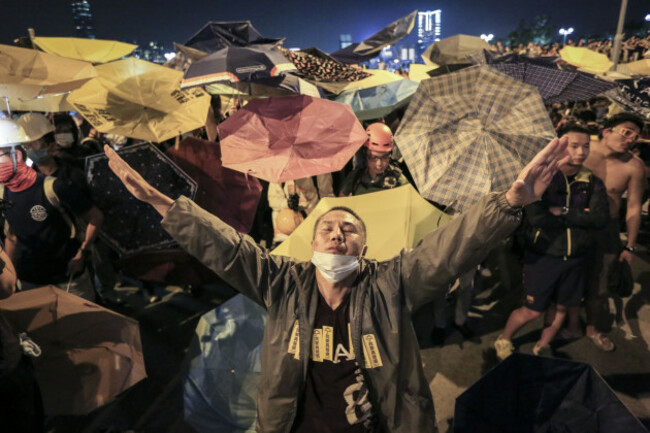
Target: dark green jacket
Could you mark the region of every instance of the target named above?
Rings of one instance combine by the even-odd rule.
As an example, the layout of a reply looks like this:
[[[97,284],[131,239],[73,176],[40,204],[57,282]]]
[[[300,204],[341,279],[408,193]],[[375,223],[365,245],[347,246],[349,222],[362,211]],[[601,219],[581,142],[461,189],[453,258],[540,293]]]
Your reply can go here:
[[[504,195],[491,194],[483,199],[468,212],[426,236],[416,248],[405,250],[393,259],[382,262],[364,260],[350,299],[350,314],[352,349],[368,381],[372,406],[384,432],[436,432],[435,416],[432,398],[422,367],[417,339],[411,323],[411,314],[422,305],[430,301],[453,280],[482,261],[488,252],[517,227],[522,214],[508,206]],[[218,274],[235,289],[267,309],[268,315],[262,350],[262,375],[259,388],[257,428],[259,432],[290,432],[305,384],[318,296],[314,265],[309,262],[297,262],[289,258],[271,255],[246,236],[240,234],[216,217],[201,209],[187,198],[181,197],[172,205],[162,223],[163,227],[190,253]],[[368,346],[368,339],[375,341],[373,347]]]

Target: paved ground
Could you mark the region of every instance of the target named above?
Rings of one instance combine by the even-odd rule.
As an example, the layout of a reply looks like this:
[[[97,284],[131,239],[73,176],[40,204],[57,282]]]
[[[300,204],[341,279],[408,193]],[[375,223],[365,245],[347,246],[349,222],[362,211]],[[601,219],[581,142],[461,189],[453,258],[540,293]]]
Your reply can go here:
[[[87,433],[104,432],[190,433],[195,430],[183,420],[181,377],[184,355],[200,316],[229,297],[223,289],[213,288],[194,295],[175,287],[169,287],[156,293],[163,298],[152,304],[147,303],[141,293],[129,291],[123,293],[127,303],[115,309],[140,321],[148,378],[127,391],[115,401],[84,417],[58,417],[48,421],[50,433],[81,432]],[[413,320],[421,342],[423,363],[434,397],[440,433],[451,432],[455,398],[498,363],[492,344],[513,308],[517,306],[519,295],[517,290],[507,290],[497,281],[496,272],[494,277],[482,281],[483,289],[476,297],[469,324],[479,335],[474,341],[464,341],[458,332],[449,331],[443,347],[431,347],[428,336],[432,328],[430,307],[424,307]],[[601,374],[623,402],[646,426],[650,425],[650,254],[644,250],[639,255],[634,268],[637,283],[633,295],[622,305],[623,319],[617,326],[614,314],[611,318],[614,323],[610,335],[618,348],[612,353],[601,352],[585,338],[571,342],[553,342],[553,357],[588,362]],[[539,335],[541,323],[535,321],[516,334],[515,343],[523,353],[531,353],[532,347]]]

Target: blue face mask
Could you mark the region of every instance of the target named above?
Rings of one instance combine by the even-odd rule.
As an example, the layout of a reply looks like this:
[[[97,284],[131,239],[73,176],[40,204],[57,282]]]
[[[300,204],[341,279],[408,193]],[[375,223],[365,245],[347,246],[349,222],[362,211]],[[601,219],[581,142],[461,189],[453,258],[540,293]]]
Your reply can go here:
[[[41,164],[48,161],[50,158],[50,156],[46,149],[39,149],[37,150],[30,150],[26,152],[28,158],[32,160],[36,165]]]

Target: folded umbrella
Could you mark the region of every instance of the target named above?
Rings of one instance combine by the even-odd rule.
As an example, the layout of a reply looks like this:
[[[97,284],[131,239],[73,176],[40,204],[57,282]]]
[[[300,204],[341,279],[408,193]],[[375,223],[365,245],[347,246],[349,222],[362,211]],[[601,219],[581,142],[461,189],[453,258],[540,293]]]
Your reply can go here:
[[[340,170],[351,158],[367,139],[367,135],[350,108],[342,104],[322,99],[301,95],[253,100],[239,110],[218,126],[221,145],[223,166],[272,182],[278,183]]]
[[[86,157],[86,179],[96,205],[104,214],[104,221],[100,234],[107,244],[123,254],[140,252],[157,248],[167,248],[178,245],[160,225],[162,218],[151,206],[134,198],[108,167],[108,159],[103,153]],[[194,199],[198,184],[184,172],[169,158],[149,142],[123,148],[117,153],[148,182],[164,194],[175,199],[182,195]]]
[[[34,98],[41,95],[65,93],[76,89],[97,75],[94,67],[90,63],[66,58],[36,50],[4,45],[0,45],[0,97]]]
[[[259,46],[242,47],[230,46],[217,51],[202,59],[192,63],[185,73],[182,83],[180,88],[186,88],[220,82],[228,82],[232,83],[279,76],[287,72],[296,71],[296,67],[276,49]]]
[[[556,135],[540,95],[535,87],[518,81],[487,66],[474,66],[457,72],[422,81],[409,105],[395,136],[396,143],[423,197],[462,211],[466,209],[487,193],[508,189],[524,165]]]
[[[178,71],[135,58],[126,59],[97,66],[98,77],[92,80],[68,96],[68,100],[82,116],[100,132],[117,134],[138,139],[155,142],[161,142],[205,125],[210,101],[209,95],[201,89],[180,90],[179,86],[183,73]]]
[[[414,247],[424,236],[449,221],[450,217],[423,199],[410,184],[396,188],[378,192],[356,196],[336,198],[323,198],[302,223],[287,239],[274,250],[272,254],[292,257],[306,262],[312,258],[311,242],[313,237],[314,225],[319,216],[336,206],[349,207],[359,214],[366,226],[368,236],[366,241],[368,248],[366,257],[380,261],[389,259],[400,253],[401,249]]]
[[[146,374],[138,323],[134,320],[61,290],[52,285],[41,288],[19,292],[7,299],[0,301],[0,309],[17,332],[25,332],[41,347],[42,355],[33,360],[35,375],[41,389],[45,413],[49,415],[83,415],[111,401],[119,394],[145,378]]]
[[[367,120],[381,118],[402,107],[410,101],[418,86],[417,82],[406,79],[400,80],[365,89],[346,91],[337,96],[336,101],[350,106],[359,120]]]
[[[261,358],[262,342],[267,315],[263,308],[242,295],[237,295],[210,312],[203,315],[200,319],[186,357],[188,367],[184,375],[183,393],[185,420],[200,433],[253,433],[255,429],[257,406],[257,395],[261,372]]]
[[[647,431],[636,417],[626,408],[599,374],[586,363],[514,353],[491,370],[456,399],[454,422],[454,433],[517,433],[526,432],[549,433],[600,433],[611,432],[642,433]]]
[[[89,39],[83,38],[61,37],[34,37],[31,42],[45,52],[63,57],[75,59],[95,63],[104,63],[119,59],[132,53],[137,47],[137,45],[130,44],[112,40]]]

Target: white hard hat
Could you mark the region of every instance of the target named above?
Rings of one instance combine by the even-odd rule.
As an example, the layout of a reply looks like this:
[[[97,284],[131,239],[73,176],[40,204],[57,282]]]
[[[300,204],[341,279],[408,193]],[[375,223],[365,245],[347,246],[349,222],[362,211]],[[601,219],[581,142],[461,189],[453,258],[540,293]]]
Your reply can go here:
[[[23,128],[14,121],[9,119],[0,119],[0,147],[5,147],[14,146],[18,144],[23,143],[30,141],[29,137],[28,137]]]
[[[17,124],[23,128],[30,142],[31,141],[37,140],[47,134],[56,131],[54,126],[42,113],[28,113],[23,115],[17,120]]]

